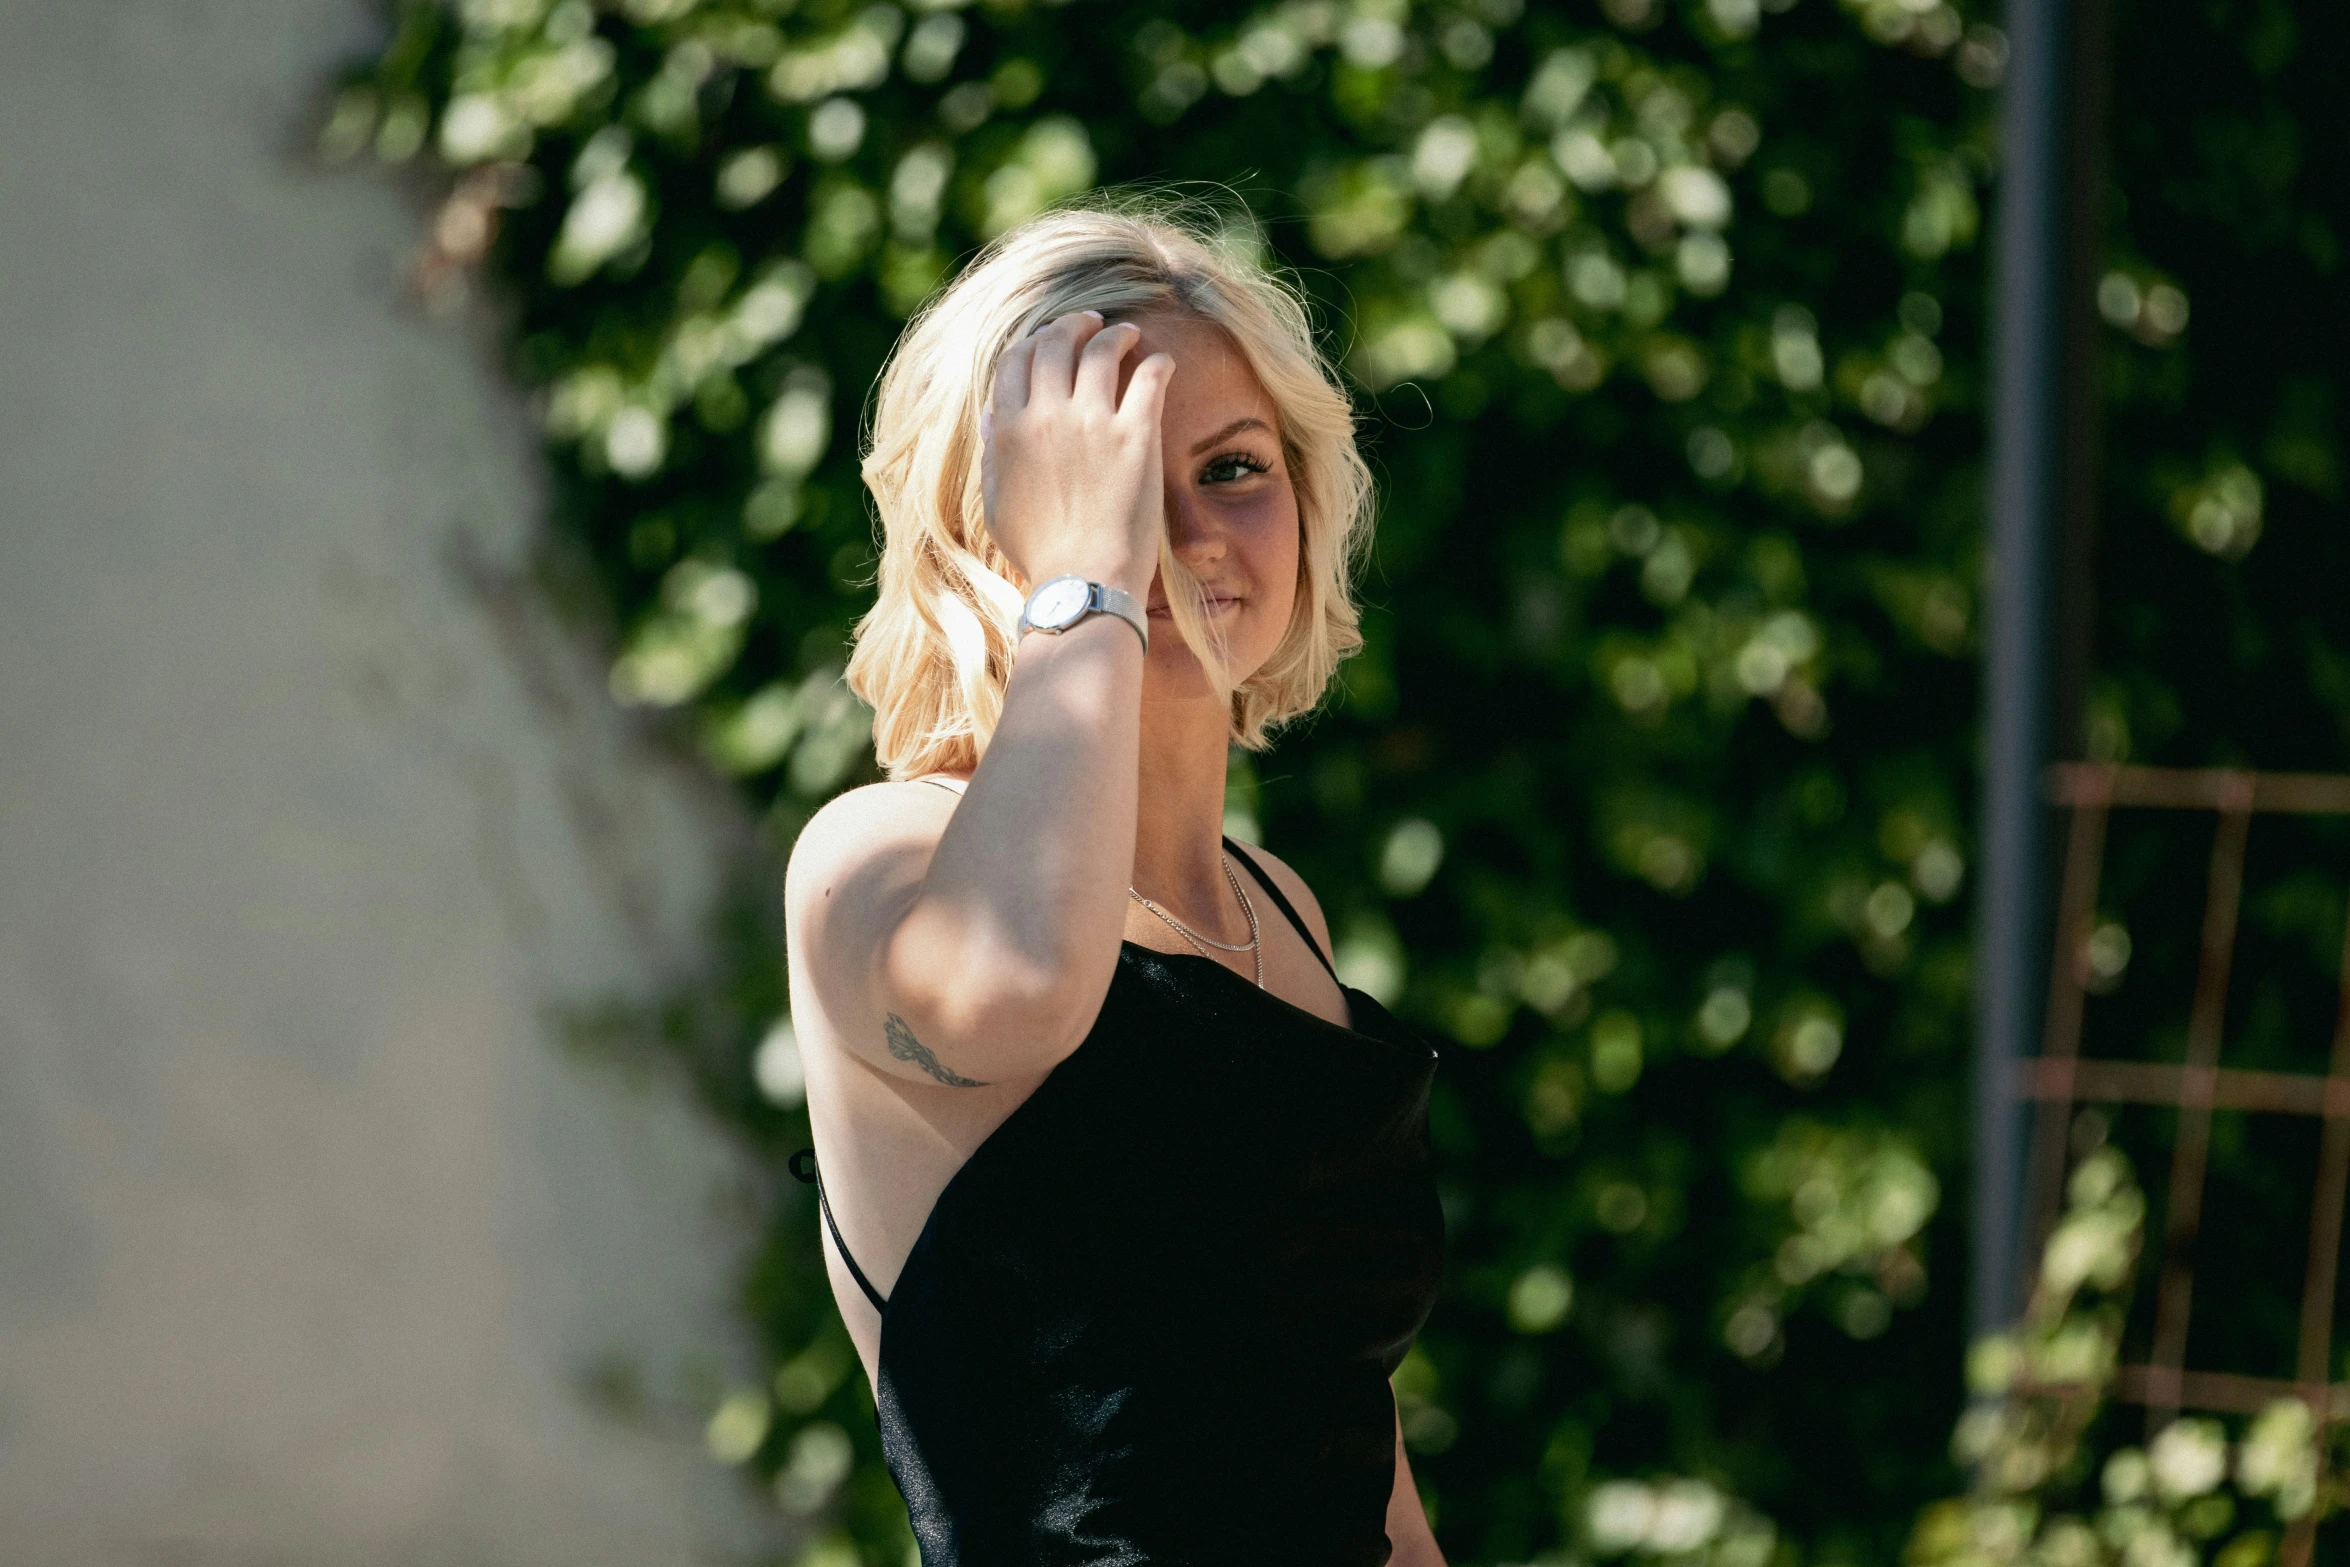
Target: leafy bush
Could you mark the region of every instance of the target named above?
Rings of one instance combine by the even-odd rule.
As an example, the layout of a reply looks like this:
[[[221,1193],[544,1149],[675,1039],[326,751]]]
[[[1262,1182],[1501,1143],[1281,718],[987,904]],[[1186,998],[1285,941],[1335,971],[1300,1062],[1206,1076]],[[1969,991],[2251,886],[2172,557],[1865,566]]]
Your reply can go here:
[[[1926,1509],[1904,1560],[1913,1567],[2192,1567],[2212,1545],[2216,1567],[2263,1567],[2275,1559],[2282,1526],[2341,1508],[2343,1484],[2339,1439],[2322,1443],[2309,1405],[2294,1397],[2274,1401],[2247,1422],[2233,1445],[2222,1422],[2193,1416],[2168,1422],[2142,1446],[2092,1439],[2121,1354],[2130,1289],[2144,1232],[2146,1204],[2124,1155],[2102,1145],[2084,1157],[2069,1179],[2066,1211],[2047,1241],[2034,1295],[2017,1329],[1979,1343],[1970,1355],[1969,1380],[1979,1401],[1959,1422],[1954,1445],[1978,1475],[1974,1495]]]

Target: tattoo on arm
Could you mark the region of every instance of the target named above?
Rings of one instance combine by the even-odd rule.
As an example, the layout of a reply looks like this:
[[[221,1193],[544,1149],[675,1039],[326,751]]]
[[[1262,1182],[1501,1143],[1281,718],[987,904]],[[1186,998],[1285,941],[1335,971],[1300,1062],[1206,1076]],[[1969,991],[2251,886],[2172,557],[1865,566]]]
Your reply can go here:
[[[893,1012],[885,1014],[885,1031],[888,1050],[894,1058],[912,1063],[942,1085],[960,1087],[987,1086],[983,1082],[960,1075],[942,1063],[931,1050],[920,1042],[902,1018]]]

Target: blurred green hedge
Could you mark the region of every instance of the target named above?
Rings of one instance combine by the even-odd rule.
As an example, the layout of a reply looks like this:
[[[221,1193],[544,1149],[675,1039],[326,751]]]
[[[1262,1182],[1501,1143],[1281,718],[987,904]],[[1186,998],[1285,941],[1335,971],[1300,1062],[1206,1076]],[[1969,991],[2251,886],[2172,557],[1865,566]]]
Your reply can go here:
[[[1357,386],[1383,498],[1363,652],[1324,711],[1233,768],[1230,818],[1297,864],[1331,913],[1344,974],[1450,1041],[1435,1114],[1452,1248],[1447,1294],[1398,1384],[1414,1460],[1445,1547],[1459,1563],[1641,1554],[1740,1564],[1892,1560],[1919,1504],[1958,1485],[1944,1450],[1958,1398],[1961,1235],[1945,1204],[1965,1161],[1964,932],[1980,536],[1981,212],[2002,36],[1947,0],[1280,1],[1265,6],[1130,0],[392,0],[389,39],[333,103],[324,151],[429,165],[436,202],[417,286],[446,305],[485,281],[548,431],[554,512],[615,624],[614,695],[659,710],[767,812],[779,847],[829,794],[873,776],[864,713],[839,683],[847,626],[868,600],[873,528],[854,471],[858,409],[903,317],[985,236],[1096,185],[1137,181],[1245,205],[1306,288]],[[808,1562],[904,1562],[908,1537],[822,1277],[810,1206],[781,1181],[745,1297],[775,1371],[718,1406],[710,1444],[815,1522]],[[755,913],[734,927],[730,993],[659,1021],[714,1106],[778,1161],[803,1135],[779,970]],[[2159,484],[2173,553],[2235,571],[2249,458],[2221,450]],[[2171,275],[2134,262],[2108,299],[2138,389],[2175,380],[2187,298]],[[2111,681],[2097,709],[2107,737],[2148,730]]]

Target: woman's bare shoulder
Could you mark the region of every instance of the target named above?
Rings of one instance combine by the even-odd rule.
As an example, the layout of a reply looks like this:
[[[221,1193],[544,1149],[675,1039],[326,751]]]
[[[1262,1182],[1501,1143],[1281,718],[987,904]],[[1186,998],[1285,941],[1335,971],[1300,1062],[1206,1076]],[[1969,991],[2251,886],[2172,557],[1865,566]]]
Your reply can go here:
[[[1244,851],[1296,908],[1316,937],[1325,953],[1331,951],[1331,938],[1326,918],[1315,896],[1303,878],[1270,850],[1255,844],[1245,844]]]

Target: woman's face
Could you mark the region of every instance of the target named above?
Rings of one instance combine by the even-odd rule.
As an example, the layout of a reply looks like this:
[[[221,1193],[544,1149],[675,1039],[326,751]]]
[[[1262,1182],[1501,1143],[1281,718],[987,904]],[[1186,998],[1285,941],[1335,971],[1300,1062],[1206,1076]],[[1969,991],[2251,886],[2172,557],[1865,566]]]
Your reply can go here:
[[[1192,316],[1156,314],[1134,318],[1143,335],[1125,362],[1131,367],[1159,350],[1171,354],[1176,366],[1163,407],[1162,442],[1166,521],[1172,553],[1196,577],[1207,597],[1209,620],[1224,637],[1236,686],[1259,668],[1279,645],[1290,623],[1299,569],[1300,529],[1297,499],[1285,466],[1274,404],[1222,330]],[[1165,583],[1154,575],[1147,606],[1152,637],[1145,690],[1189,698],[1213,694],[1168,612]]]

